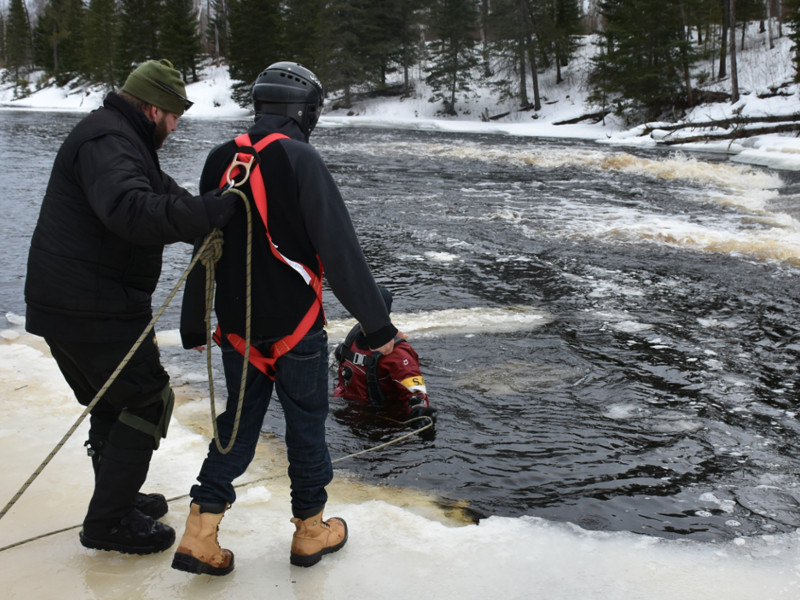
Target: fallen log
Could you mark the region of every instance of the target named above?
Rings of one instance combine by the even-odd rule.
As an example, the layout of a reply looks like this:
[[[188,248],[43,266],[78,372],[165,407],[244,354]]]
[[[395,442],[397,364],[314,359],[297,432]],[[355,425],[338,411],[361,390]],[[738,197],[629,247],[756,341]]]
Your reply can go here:
[[[655,140],[658,145],[674,145],[698,142],[703,142],[733,140],[760,135],[800,131],[800,122],[791,122],[769,127],[735,129],[735,130],[722,134],[711,134],[673,138],[660,140]]]
[[[552,124],[557,125],[561,125],[576,124],[588,120],[592,120],[597,123],[611,113],[611,111],[605,111],[601,110],[593,113],[588,113],[571,119],[555,122]]]
[[[800,112],[788,115],[770,115],[759,117],[733,117],[726,119],[706,121],[707,122],[684,122],[668,125],[654,125],[650,126],[646,125],[642,135],[648,135],[656,130],[675,131],[688,128],[698,129],[715,127],[725,129],[732,127],[758,123],[776,123],[800,121]]]

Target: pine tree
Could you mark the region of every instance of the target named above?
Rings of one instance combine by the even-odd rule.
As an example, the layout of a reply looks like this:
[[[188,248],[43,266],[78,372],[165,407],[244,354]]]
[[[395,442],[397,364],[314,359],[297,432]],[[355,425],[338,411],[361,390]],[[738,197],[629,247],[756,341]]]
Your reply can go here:
[[[58,82],[63,85],[69,78],[84,70],[82,35],[84,12],[83,0],[49,0],[37,19],[37,26],[34,32],[34,62],[56,77]]]
[[[116,76],[118,83],[123,83],[132,68],[138,64],[147,60],[161,58],[159,48],[159,34],[162,22],[162,2],[158,0],[120,0],[118,7],[119,34],[117,47],[118,57],[115,63],[118,69]]]
[[[795,82],[800,82],[800,0],[785,0],[784,5],[784,21],[791,26],[788,36],[792,42],[792,58],[795,68],[795,74],[794,78]]]
[[[5,48],[6,44],[6,21],[4,13],[0,13],[0,68],[4,68],[6,65],[6,52]]]
[[[83,45],[85,73],[92,82],[104,84],[110,91],[117,82],[119,73],[124,70],[117,65],[116,60],[118,56],[117,45],[117,17],[115,9],[115,0],[91,0],[87,10],[84,23]]]
[[[593,99],[611,98],[619,114],[631,113],[648,118],[654,118],[669,110],[686,107],[689,103],[684,72],[695,63],[697,56],[685,36],[679,0],[640,0],[634,3],[626,0],[604,0],[600,5],[606,25],[590,77],[590,82],[593,86]]]
[[[555,64],[556,70],[556,83],[562,83],[561,67],[566,66],[579,46],[578,36],[581,32],[581,9],[578,0],[554,0],[538,4],[536,12],[535,29],[540,51],[545,61],[545,68]]]
[[[376,50],[375,43],[378,30],[370,20],[370,0],[331,0],[326,8],[325,14],[326,22],[331,29],[327,36],[331,43],[328,47],[329,61],[321,76],[325,78],[329,89],[340,89],[344,90],[343,107],[352,106],[352,94],[356,86],[370,79],[376,64]]]
[[[206,0],[207,23],[206,30],[206,45],[208,49],[208,53],[215,58],[219,65],[222,56],[226,56],[228,52],[230,35],[229,19],[228,0]]]
[[[23,76],[32,67],[32,37],[29,16],[26,4],[23,0],[11,0],[9,9],[6,36],[5,37],[6,66],[13,73],[15,82],[19,83]]]
[[[422,0],[399,0],[397,30],[399,46],[398,51],[398,60],[403,70],[404,94],[410,93],[410,71],[412,67],[419,59],[421,55],[421,46],[420,42],[422,30],[423,4]]]
[[[495,0],[491,5],[488,24],[492,42],[490,48],[493,71],[496,77],[493,84],[502,99],[514,97],[518,98],[521,107],[527,107],[529,103],[527,85],[525,48],[526,44],[524,27],[520,18],[520,0]]]
[[[197,12],[194,8],[194,0],[164,0],[162,15],[161,29],[159,33],[159,52],[161,56],[169,59],[177,70],[181,71],[184,81],[189,81],[189,72],[193,81],[197,81],[197,58],[201,51],[198,18]]]
[[[269,65],[280,60],[283,54],[283,43],[280,0],[229,0],[229,22],[231,30],[230,48],[228,57],[230,74],[237,81],[233,86],[233,97],[242,106],[252,106],[251,91],[252,85],[260,72]]]
[[[330,60],[333,44],[330,24],[325,20],[327,0],[290,0],[285,2],[286,8],[283,18],[285,55],[283,59],[295,61],[305,66],[314,72],[321,80],[327,89],[330,84],[328,80],[330,73],[326,67],[330,64]]]
[[[403,92],[408,93],[410,89],[410,69],[419,58],[419,42],[421,33],[422,5],[421,0],[387,0],[380,3],[372,3],[368,8],[367,17],[373,37],[368,51],[374,62],[367,67],[371,78],[377,85],[379,89],[385,88],[387,81],[387,75],[398,70],[403,70]]]
[[[473,0],[436,0],[431,7],[431,30],[435,37],[431,45],[431,61],[426,81],[434,91],[433,101],[440,100],[443,105],[443,114],[456,115],[456,93],[469,90],[472,80],[471,71],[478,63],[479,59],[475,51],[474,33],[478,25],[477,10]]]

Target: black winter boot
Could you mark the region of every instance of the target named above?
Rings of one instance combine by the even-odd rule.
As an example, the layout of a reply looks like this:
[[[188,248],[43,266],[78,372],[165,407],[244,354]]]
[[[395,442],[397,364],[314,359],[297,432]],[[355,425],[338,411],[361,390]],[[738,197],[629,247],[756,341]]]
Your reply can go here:
[[[135,508],[153,519],[159,519],[168,513],[168,504],[164,495],[156,493],[144,493],[138,492],[135,501]],[[84,444],[87,449],[87,455],[91,458],[96,482],[102,458],[102,451],[105,444],[105,440],[101,439],[90,431],[89,438]]]
[[[149,493],[147,494],[139,492],[135,499],[135,506],[139,511],[153,519],[159,519],[168,513],[168,504],[164,495],[157,493]]]
[[[158,521],[154,520],[137,509],[133,509],[130,513],[115,523],[105,523],[85,524],[79,536],[82,545],[88,548],[140,555],[161,552],[171,547],[175,540],[175,531],[169,526]]]
[[[107,443],[96,473],[95,488],[80,535],[80,540],[83,545],[90,548],[136,554],[148,554],[168,549],[174,543],[175,533],[172,528],[153,519],[136,508],[138,491],[147,476],[152,450],[134,449],[119,449]]]

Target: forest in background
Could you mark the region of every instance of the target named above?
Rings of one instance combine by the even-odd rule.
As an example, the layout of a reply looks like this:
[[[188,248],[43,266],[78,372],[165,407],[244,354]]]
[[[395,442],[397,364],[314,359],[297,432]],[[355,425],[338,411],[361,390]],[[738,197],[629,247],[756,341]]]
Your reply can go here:
[[[500,100],[514,99],[522,110],[540,111],[539,74],[545,71],[560,73],[584,44],[595,44],[587,80],[600,116],[613,111],[630,122],[674,118],[698,103],[738,99],[736,56],[754,23],[772,46],[777,38],[787,36],[793,41],[790,60],[800,70],[800,0],[191,0],[31,0],[8,0],[0,12],[0,67],[19,98],[45,85],[103,85],[110,89],[120,86],[134,65],[151,58],[168,57],[189,83],[198,79],[199,66],[209,62],[226,65],[234,81],[234,98],[247,107],[250,87],[265,65],[286,57],[312,68],[337,96],[338,107],[348,107],[357,95],[413,94],[413,72],[421,72],[443,115],[458,115],[458,97],[475,86],[490,87]],[[703,92],[704,83],[725,80],[727,92]],[[775,82],[775,94],[789,82]]]

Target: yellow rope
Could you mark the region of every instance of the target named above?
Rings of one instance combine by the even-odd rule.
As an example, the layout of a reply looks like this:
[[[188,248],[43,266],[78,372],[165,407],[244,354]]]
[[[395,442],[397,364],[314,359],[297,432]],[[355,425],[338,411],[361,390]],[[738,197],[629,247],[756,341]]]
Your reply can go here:
[[[223,449],[218,430],[211,358],[212,339],[211,332],[211,311],[213,303],[214,285],[214,265],[216,261],[203,263],[206,269],[206,298],[205,321],[207,335],[206,342],[206,356],[213,430],[213,438],[219,452],[224,455],[230,452],[237,438],[243,406],[250,353],[252,301],[251,297],[252,281],[252,229],[250,204],[245,194],[241,191],[232,187],[227,189],[225,193],[236,193],[243,201],[247,216],[246,271],[245,342],[246,342],[237,408],[231,437],[227,447]]]

